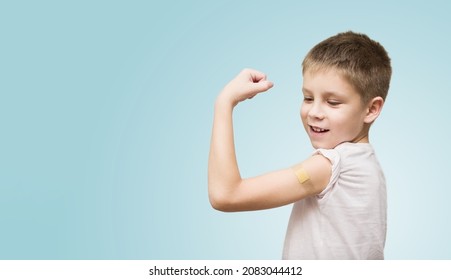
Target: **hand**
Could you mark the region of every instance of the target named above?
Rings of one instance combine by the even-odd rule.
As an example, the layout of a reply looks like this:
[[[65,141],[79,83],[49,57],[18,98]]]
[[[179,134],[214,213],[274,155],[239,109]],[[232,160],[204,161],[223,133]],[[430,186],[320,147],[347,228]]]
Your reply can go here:
[[[265,74],[256,70],[250,69],[244,69],[232,80],[225,86],[218,99],[222,100],[226,100],[235,106],[240,102],[244,101],[244,100],[253,98],[256,95],[260,93],[268,90],[273,87],[273,83],[267,80]]]

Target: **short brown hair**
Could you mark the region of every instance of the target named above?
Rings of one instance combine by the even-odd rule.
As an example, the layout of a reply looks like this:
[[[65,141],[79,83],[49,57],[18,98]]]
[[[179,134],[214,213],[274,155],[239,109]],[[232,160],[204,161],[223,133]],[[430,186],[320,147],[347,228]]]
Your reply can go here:
[[[367,35],[348,31],[349,32],[340,33],[321,42],[312,48],[306,56],[302,64],[303,70],[303,74],[309,71],[314,71],[332,69],[338,70],[361,95],[363,102],[367,102],[373,98],[379,96],[385,100],[388,92],[392,71],[388,54],[381,44],[369,38]]]

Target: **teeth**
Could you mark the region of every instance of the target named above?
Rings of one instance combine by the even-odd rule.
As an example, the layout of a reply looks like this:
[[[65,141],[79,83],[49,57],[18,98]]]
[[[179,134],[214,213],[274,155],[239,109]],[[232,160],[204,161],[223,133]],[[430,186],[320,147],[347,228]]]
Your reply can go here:
[[[311,127],[313,131],[318,132],[324,132],[328,130],[320,128],[316,127],[312,127],[314,126]]]

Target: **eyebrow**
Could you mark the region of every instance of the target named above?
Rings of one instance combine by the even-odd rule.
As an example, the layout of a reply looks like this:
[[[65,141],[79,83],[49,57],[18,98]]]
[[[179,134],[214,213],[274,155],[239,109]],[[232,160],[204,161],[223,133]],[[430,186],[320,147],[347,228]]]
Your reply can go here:
[[[336,92],[332,91],[326,91],[324,92],[319,93],[321,94],[330,95],[338,97],[343,97],[343,93]],[[310,90],[304,87],[302,87],[302,91],[305,95],[305,93],[309,94],[313,94],[314,93]]]
[[[305,93],[313,93],[311,91],[303,87],[302,88],[302,92]]]

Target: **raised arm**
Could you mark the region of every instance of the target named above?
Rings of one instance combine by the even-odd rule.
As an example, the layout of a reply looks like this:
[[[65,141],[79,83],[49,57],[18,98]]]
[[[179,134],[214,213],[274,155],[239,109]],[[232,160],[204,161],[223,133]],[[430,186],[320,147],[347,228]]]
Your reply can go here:
[[[323,190],[329,180],[331,171],[330,162],[322,156],[313,156],[302,163],[302,167],[310,179],[302,183],[291,168],[268,173],[257,177],[245,179],[241,178],[236,158],[234,142],[232,113],[235,106],[240,102],[253,97],[259,93],[264,92],[272,87],[273,83],[267,80],[265,75],[257,70],[245,69],[222,90],[215,103],[214,118],[210,150],[208,170],[208,185],[210,202],[214,208],[223,211],[240,211],[264,209],[276,207],[291,203],[302,198],[319,193]]]

